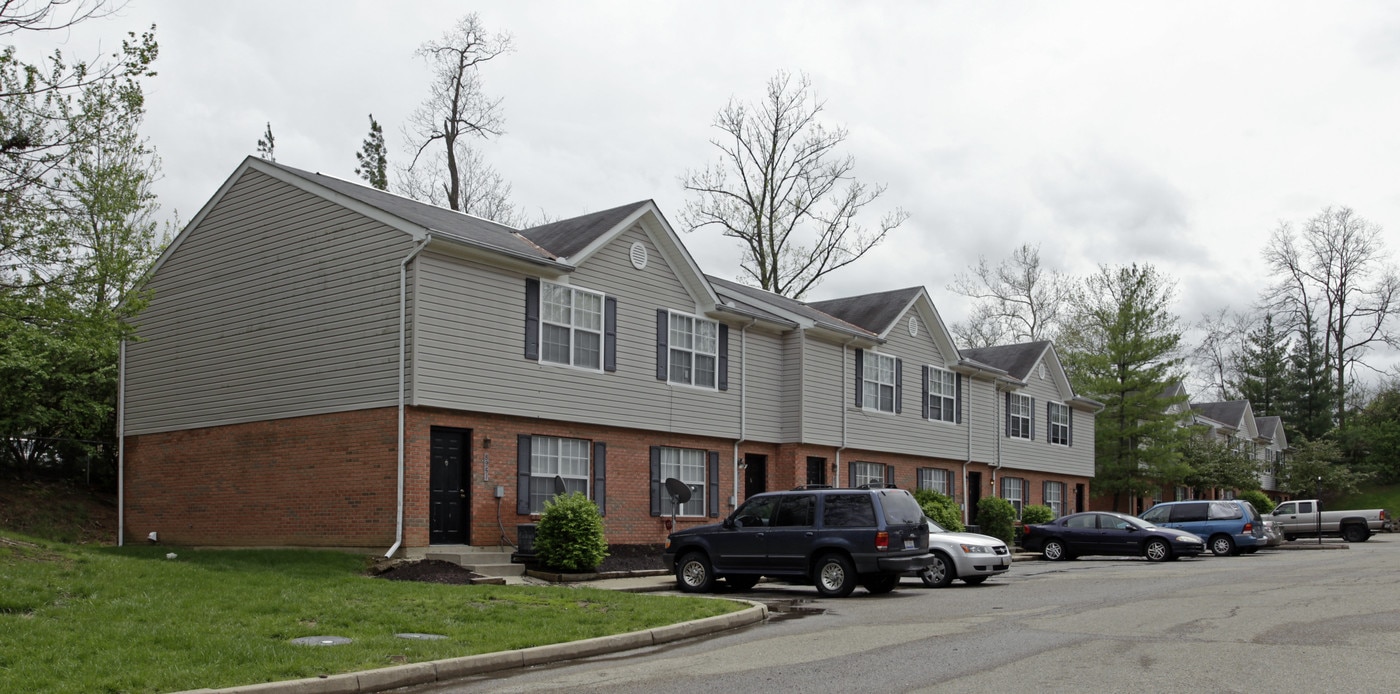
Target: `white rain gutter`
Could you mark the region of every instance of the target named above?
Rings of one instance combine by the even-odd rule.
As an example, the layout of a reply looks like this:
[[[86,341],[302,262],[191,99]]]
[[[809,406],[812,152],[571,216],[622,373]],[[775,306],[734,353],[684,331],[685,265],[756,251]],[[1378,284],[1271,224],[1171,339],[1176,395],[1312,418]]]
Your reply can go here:
[[[972,427],[973,417],[969,416],[965,418],[967,432],[967,455],[962,467],[962,498],[963,523],[967,524],[970,518],[969,497],[967,486],[968,472],[968,467],[972,461]],[[961,377],[968,379],[968,385],[966,391],[968,396],[966,400],[970,400],[973,392],[971,375]],[[970,402],[967,408],[970,414],[971,409]],[[959,406],[964,406],[960,401]]]
[[[833,472],[832,487],[838,487],[840,483],[841,459],[841,454],[847,447],[847,410],[851,401],[847,391],[850,379],[847,373],[848,353],[849,345],[857,338],[852,338],[843,343],[842,366],[842,397],[840,405],[841,417],[841,446],[836,450]]]
[[[406,363],[406,282],[407,265],[433,240],[431,234],[427,234],[419,244],[401,261],[399,275],[398,388],[397,418],[397,503],[395,543],[384,553],[386,558],[393,557],[403,543],[404,533],[405,493],[405,413]]]
[[[118,478],[118,531],[117,546],[124,546],[124,415],[126,340],[122,339],[119,344],[119,385],[116,409],[119,471]]]
[[[747,330],[756,322],[758,318],[751,318],[749,323],[741,328],[740,332],[741,360],[740,379],[740,428],[739,437],[733,445],[733,463],[734,469],[733,478],[732,507],[737,507],[738,501],[739,475],[739,446],[746,441],[746,391],[747,381],[746,374],[747,352]]]

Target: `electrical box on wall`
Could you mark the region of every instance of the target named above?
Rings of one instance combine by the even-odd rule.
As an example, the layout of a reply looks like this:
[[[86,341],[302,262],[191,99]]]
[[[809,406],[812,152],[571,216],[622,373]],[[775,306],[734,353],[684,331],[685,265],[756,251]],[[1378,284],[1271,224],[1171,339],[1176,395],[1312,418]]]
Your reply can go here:
[[[495,498],[499,499],[504,497],[504,487],[499,485],[494,488],[494,494]]]

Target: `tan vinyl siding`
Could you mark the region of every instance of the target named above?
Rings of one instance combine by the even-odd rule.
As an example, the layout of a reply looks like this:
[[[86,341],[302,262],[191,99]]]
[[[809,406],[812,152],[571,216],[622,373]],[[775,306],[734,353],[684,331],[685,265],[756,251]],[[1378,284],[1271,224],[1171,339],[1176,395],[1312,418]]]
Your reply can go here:
[[[790,400],[785,389],[782,337],[766,332],[733,328],[730,332],[731,348],[730,371],[730,389],[740,388],[740,361],[733,357],[735,343],[747,343],[748,359],[743,368],[746,378],[744,385],[746,418],[747,422],[745,436],[748,440],[778,443],[784,441],[784,409]]]
[[[802,371],[803,376],[801,438],[804,443],[837,446],[841,445],[843,412],[852,407],[853,399],[849,385],[843,389],[843,380],[849,379],[853,382],[853,373],[850,368],[842,369],[842,345],[829,343],[805,337],[802,349],[803,358]],[[854,349],[847,349],[847,359],[853,358]]]
[[[1052,369],[1047,366],[1045,378],[1041,378],[1039,365],[1027,377],[1027,385],[1018,392],[1030,396],[1035,400],[1032,412],[1034,439],[1004,438],[1005,428],[1004,420],[1000,425],[1003,438],[1002,462],[1005,467],[1045,472],[1092,476],[1094,469],[1092,414],[1080,411],[1072,411],[1073,423],[1073,446],[1053,445],[1048,442],[1047,403],[1051,401],[1065,403],[1069,394],[1060,392]],[[1004,415],[1004,394],[1001,409]]]
[[[804,336],[802,330],[793,330],[783,335],[781,347],[783,391],[786,396],[781,411],[782,441],[793,442],[800,440],[805,402],[805,396],[803,378],[803,362]]]
[[[738,437],[738,364],[743,352],[735,330],[731,330],[729,344],[729,391],[671,385],[656,378],[656,312],[659,307],[693,315],[696,304],[645,233],[636,228],[620,235],[564,281],[571,286],[603,293],[617,299],[617,372],[607,373],[533,361],[524,358],[525,275],[469,260],[425,252],[422,260],[416,404],[530,417],[713,436]],[[650,261],[641,272],[631,266],[628,249],[634,240],[646,244]]]
[[[140,340],[127,345],[126,432],[136,434],[391,405],[397,400],[398,261],[412,249],[412,239],[406,234],[251,170],[238,180],[196,228],[191,229],[151,279],[152,302],[136,321]]]

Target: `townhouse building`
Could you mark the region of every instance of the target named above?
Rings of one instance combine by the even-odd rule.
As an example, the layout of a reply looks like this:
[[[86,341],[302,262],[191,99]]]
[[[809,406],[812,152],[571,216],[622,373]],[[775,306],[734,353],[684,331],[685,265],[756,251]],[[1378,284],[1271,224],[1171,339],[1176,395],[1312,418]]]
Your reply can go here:
[[[121,382],[121,531],[128,540],[154,533],[174,544],[320,546],[397,550],[441,544],[496,545],[514,542],[517,524],[532,521],[560,488],[584,493],[599,505],[610,544],[659,544],[672,527],[714,522],[750,494],[805,484],[852,486],[874,482],[943,491],[972,511],[983,495],[1004,496],[1018,506],[1043,502],[1063,512],[1083,509],[1092,479],[1095,402],[1075,396],[1050,343],[959,351],[922,286],[808,304],[704,274],[655,204],[646,200],[527,229],[516,229],[392,195],[347,181],[249,157],[165,250],[148,277],[149,305],[137,319],[138,338],[124,346]],[[691,499],[676,507],[663,483],[672,477],[691,487]]]

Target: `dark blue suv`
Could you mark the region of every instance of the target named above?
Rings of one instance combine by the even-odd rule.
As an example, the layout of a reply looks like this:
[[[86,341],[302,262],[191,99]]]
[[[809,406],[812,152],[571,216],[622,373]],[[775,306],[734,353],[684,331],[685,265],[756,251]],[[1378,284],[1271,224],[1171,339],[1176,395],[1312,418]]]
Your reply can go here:
[[[811,486],[751,496],[721,523],[680,530],[668,536],[664,557],[667,569],[675,573],[678,589],[687,592],[709,592],[720,578],[731,587],[746,591],[765,576],[813,584],[824,597],[845,597],[859,584],[872,594],[887,593],[898,585],[901,573],[921,570],[936,559],[929,551],[928,530],[920,506],[906,490],[887,488],[837,489]]]
[[[1158,526],[1186,531],[1205,539],[1208,548],[1217,556],[1236,555],[1240,553],[1252,553],[1265,546],[1267,541],[1261,516],[1249,501],[1237,500],[1203,500],[1159,503],[1141,514],[1141,518]]]

